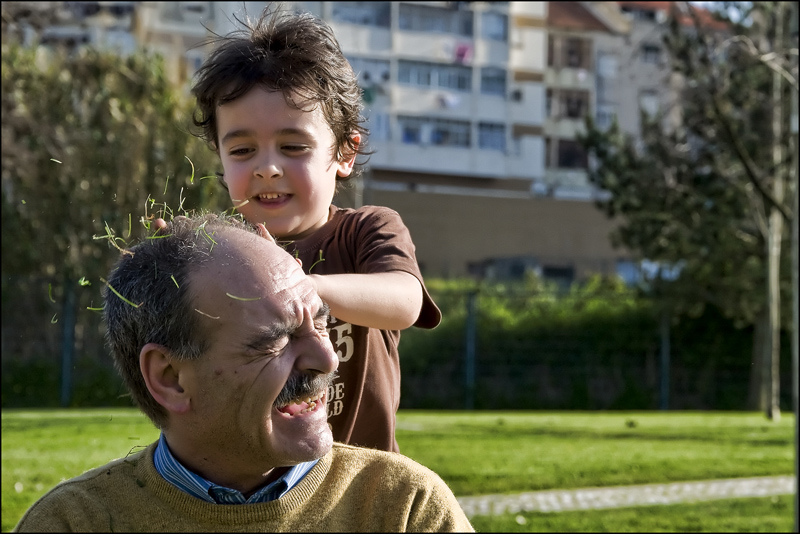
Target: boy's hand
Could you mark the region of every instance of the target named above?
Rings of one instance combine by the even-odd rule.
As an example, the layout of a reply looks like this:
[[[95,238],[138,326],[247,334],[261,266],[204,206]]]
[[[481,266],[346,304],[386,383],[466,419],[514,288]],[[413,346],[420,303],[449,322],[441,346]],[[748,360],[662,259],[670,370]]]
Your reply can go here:
[[[167,225],[166,221],[162,218],[158,218],[154,220],[154,225],[156,230],[155,233],[157,234],[161,232],[165,229]]]
[[[275,240],[271,235],[263,223],[257,223],[256,227],[260,236],[266,239],[274,244],[277,244]]]

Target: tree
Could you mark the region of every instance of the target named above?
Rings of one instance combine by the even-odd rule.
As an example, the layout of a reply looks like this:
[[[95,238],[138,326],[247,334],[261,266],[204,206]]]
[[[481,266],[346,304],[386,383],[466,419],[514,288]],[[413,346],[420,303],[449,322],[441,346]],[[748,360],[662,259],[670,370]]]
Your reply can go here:
[[[648,259],[683,268],[676,280],[656,280],[654,290],[672,310],[699,312],[705,304],[713,304],[739,323],[755,325],[752,388],[761,392],[752,399],[770,418],[779,419],[779,334],[782,320],[790,316],[780,308],[788,303],[789,278],[788,257],[780,252],[793,216],[791,201],[798,180],[791,156],[795,141],[788,126],[792,85],[796,88],[797,73],[790,60],[798,52],[788,33],[789,4],[780,2],[756,2],[725,6],[738,9],[739,21],[726,19],[731,32],[712,32],[694,9],[686,4],[672,14],[664,41],[679,92],[680,122],[672,125],[661,116],[643,118],[640,144],[620,133],[616,125],[607,131],[598,130],[589,118],[582,142],[597,163],[590,172],[590,180],[610,193],[610,199],[599,203],[609,216],[620,215],[624,221],[614,239]],[[680,24],[688,18],[692,25]]]
[[[19,334],[33,322],[37,328],[29,332],[32,346],[39,336],[53,336],[49,323],[59,324],[63,357],[70,358],[72,345],[95,329],[100,319],[87,319],[86,307],[99,306],[99,286],[119,254],[108,239],[96,240],[111,229],[117,241],[144,236],[148,219],[168,205],[167,217],[181,209],[216,208],[227,204],[224,192],[216,195],[215,179],[200,179],[214,174],[217,157],[187,131],[191,112],[189,98],[168,84],[161,58],[143,51],[124,58],[88,47],[72,53],[38,47],[25,48],[4,39],[2,60],[2,222],[6,234],[2,242],[3,350],[24,358],[27,347]],[[40,314],[59,298],[61,308],[44,317],[20,317],[20,309],[32,301],[42,304],[34,309]],[[92,291],[78,292],[85,283],[91,283]]]

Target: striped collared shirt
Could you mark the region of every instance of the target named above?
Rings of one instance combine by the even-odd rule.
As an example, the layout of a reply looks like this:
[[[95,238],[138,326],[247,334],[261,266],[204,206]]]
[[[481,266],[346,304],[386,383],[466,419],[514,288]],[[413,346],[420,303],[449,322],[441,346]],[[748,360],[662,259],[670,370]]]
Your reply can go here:
[[[247,498],[240,491],[215,484],[188,470],[173,456],[162,433],[154,454],[154,460],[155,468],[165,480],[180,490],[205,501],[217,504],[251,504],[271,501],[280,498],[299,483],[303,478],[316,464],[318,460],[301,463],[290,468],[285,474]]]

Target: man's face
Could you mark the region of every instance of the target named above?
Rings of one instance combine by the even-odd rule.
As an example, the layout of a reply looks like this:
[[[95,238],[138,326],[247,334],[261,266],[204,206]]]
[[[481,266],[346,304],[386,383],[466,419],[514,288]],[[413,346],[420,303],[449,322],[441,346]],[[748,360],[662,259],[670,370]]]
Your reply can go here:
[[[184,364],[181,386],[190,393],[190,411],[181,428],[182,438],[190,441],[191,458],[180,458],[201,474],[225,472],[226,481],[214,476],[215,482],[237,488],[263,482],[257,477],[278,466],[288,466],[323,456],[332,447],[332,437],[326,415],[327,380],[319,380],[300,394],[299,404],[276,401],[290,380],[301,376],[326,378],[337,369],[338,361],[326,332],[327,310],[294,258],[277,246],[260,237],[240,231],[228,230],[215,236],[216,243],[212,251],[213,260],[190,277],[196,311],[202,315],[201,325],[211,344],[209,350],[196,361]]]
[[[252,224],[263,223],[272,235],[284,239],[298,239],[308,236],[327,222],[331,203],[335,192],[337,175],[348,176],[352,168],[352,162],[337,161],[335,157],[335,137],[319,106],[301,106],[305,109],[296,109],[288,105],[283,94],[256,86],[245,94],[233,101],[217,107],[218,141],[219,154],[224,170],[224,178],[233,204]]]

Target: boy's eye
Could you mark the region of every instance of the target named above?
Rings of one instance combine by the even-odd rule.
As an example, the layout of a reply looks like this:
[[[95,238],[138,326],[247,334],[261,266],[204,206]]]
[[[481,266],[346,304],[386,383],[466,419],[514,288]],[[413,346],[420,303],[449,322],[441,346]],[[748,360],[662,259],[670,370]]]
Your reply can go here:
[[[300,152],[306,150],[307,147],[302,145],[284,145],[282,149],[288,152]]]
[[[237,148],[239,149],[234,149],[229,152],[230,155],[235,155],[233,156],[239,155],[243,155],[249,153],[251,150],[248,148]]]

